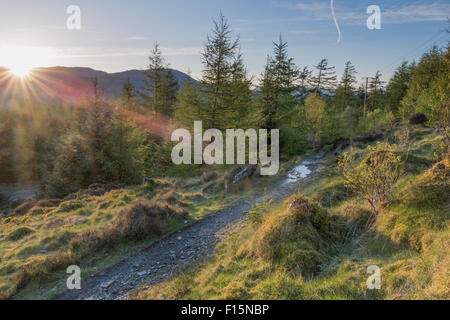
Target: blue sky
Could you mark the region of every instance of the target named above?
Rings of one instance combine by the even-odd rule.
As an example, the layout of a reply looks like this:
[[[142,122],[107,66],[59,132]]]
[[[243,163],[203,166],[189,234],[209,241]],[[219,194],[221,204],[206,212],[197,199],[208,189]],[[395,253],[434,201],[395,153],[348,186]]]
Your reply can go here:
[[[129,69],[143,69],[147,64],[147,55],[155,40],[160,43],[168,61],[172,67],[185,72],[190,69],[195,77],[200,77],[202,68],[200,55],[207,33],[212,27],[211,19],[217,17],[221,9],[231,24],[235,35],[240,34],[244,58],[251,74],[258,76],[262,70],[267,56],[272,50],[272,41],[277,39],[280,33],[289,45],[289,52],[299,66],[316,64],[321,58],[327,57],[338,73],[342,72],[345,61],[350,60],[356,65],[360,77],[374,74],[379,69],[387,77],[391,75],[392,71],[403,59],[412,60],[417,58],[434,43],[441,45],[447,44],[448,35],[442,31],[447,27],[446,17],[450,15],[450,2],[440,0],[421,1],[355,0],[334,0],[335,13],[342,33],[342,40],[337,44],[337,31],[331,15],[330,0],[284,1],[256,0],[190,0],[97,0],[93,1],[81,0],[62,1],[50,0],[0,0],[0,46],[23,46],[39,48],[48,56],[42,59],[42,65],[86,66],[110,72],[123,71]],[[67,30],[66,25],[66,8],[73,3],[81,8],[81,30]],[[381,9],[381,30],[369,30],[366,25],[367,16],[366,10],[369,5],[378,5]]]

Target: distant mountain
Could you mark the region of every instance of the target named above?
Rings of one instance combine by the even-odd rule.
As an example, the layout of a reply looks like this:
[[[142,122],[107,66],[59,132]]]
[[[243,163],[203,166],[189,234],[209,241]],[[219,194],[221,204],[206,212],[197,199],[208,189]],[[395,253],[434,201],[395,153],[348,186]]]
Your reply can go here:
[[[144,85],[145,76],[142,70],[131,70],[115,73],[108,73],[87,68],[81,67],[61,67],[39,68],[33,69],[29,76],[24,79],[18,78],[10,74],[8,69],[0,67],[0,105],[7,105],[14,101],[26,98],[31,98],[39,100],[61,100],[67,102],[76,102],[88,95],[92,95],[93,91],[92,80],[97,77],[99,84],[99,88],[104,90],[104,94],[106,98],[115,98],[119,96],[122,90],[123,85],[129,79],[137,90],[141,90]],[[178,81],[180,85],[190,77],[185,73],[172,69],[173,74]]]

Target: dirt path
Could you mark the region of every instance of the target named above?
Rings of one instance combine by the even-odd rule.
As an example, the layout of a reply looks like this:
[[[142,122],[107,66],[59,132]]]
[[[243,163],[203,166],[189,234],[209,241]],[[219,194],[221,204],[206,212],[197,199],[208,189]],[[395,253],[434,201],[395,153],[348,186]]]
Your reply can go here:
[[[245,219],[245,214],[251,207],[246,201],[242,200],[220,211],[213,213],[198,222],[179,231],[134,254],[86,279],[82,279],[82,290],[68,290],[52,298],[55,299],[92,299],[96,300],[111,299],[120,299],[126,297],[131,292],[142,285],[151,285],[156,284],[166,279],[183,266],[199,261],[208,255],[213,253],[216,245],[223,237],[238,229],[241,224]],[[275,203],[279,203],[298,190],[299,185],[306,182],[320,165],[321,157],[311,157],[304,160],[292,170],[284,180],[267,189],[267,197]],[[252,202],[261,200],[260,196],[253,198]]]

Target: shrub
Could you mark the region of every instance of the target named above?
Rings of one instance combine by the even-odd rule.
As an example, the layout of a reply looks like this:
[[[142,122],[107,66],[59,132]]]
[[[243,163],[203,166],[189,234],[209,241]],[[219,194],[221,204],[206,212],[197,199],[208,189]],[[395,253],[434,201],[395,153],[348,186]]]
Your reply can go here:
[[[21,239],[25,237],[30,234],[34,233],[35,232],[33,229],[26,227],[21,227],[11,232],[6,238],[6,240],[12,241],[16,241]]]
[[[366,150],[367,154],[358,165],[353,156],[346,152],[339,160],[339,166],[342,172],[345,182],[345,186],[366,200],[367,200],[375,216],[382,207],[388,205],[392,199],[393,190],[397,182],[401,175],[400,164],[400,157],[395,154],[396,146],[378,142],[376,146],[368,146]]]
[[[288,271],[307,277],[311,276],[320,271],[320,264],[325,261],[325,255],[323,254],[324,244],[321,234],[321,230],[327,229],[330,221],[328,217],[328,213],[317,204],[300,195],[297,195],[290,198],[287,202],[287,206],[282,206],[279,214],[276,210],[266,217],[255,232],[250,244],[250,254],[256,257],[269,260],[273,263],[279,264]]]
[[[83,205],[82,201],[78,200],[69,200],[71,201],[67,201],[60,204],[58,208],[58,212],[64,213],[65,212],[69,212],[83,207]]]
[[[120,236],[131,240],[140,240],[155,235],[160,235],[168,219],[173,219],[183,217],[187,214],[181,209],[166,203],[146,202],[138,202],[129,209],[116,218],[113,224],[112,228],[119,233]]]
[[[55,207],[59,205],[62,201],[58,199],[45,199],[37,202],[35,206],[40,207],[46,207],[44,208],[51,207]]]
[[[24,201],[18,206],[14,209],[14,214],[17,215],[24,215],[36,204],[36,200],[34,199],[28,199]]]
[[[421,124],[425,124],[428,120],[428,119],[424,113],[418,113],[411,115],[409,119],[409,123],[412,125]]]
[[[46,213],[48,211],[44,208],[35,206],[36,207],[34,207],[30,210],[28,214],[32,216],[39,215]]]
[[[216,172],[214,171],[205,171],[204,173],[203,171],[202,178],[204,182],[208,182],[217,178],[218,176]]]
[[[267,200],[267,193],[265,189],[263,198],[261,203],[254,203],[256,204],[248,203],[250,204],[252,208],[247,214],[251,222],[256,223],[260,223],[262,219],[263,214],[269,209],[273,201],[273,199]]]

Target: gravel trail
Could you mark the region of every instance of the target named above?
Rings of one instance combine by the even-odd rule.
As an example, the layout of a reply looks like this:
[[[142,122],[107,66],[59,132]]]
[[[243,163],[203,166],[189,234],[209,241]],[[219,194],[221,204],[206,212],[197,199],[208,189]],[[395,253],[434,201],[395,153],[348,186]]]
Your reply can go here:
[[[72,300],[108,300],[125,298],[131,292],[143,285],[154,285],[166,279],[182,267],[200,261],[214,252],[215,247],[220,240],[238,229],[246,219],[245,214],[251,208],[247,201],[261,201],[262,195],[251,199],[243,200],[212,214],[185,228],[168,236],[124,259],[82,280],[81,290],[67,290],[53,297],[53,299]],[[306,158],[291,171],[283,181],[267,188],[267,199],[273,199],[274,204],[280,203],[287,197],[296,192],[301,184],[306,183],[320,165],[321,157]]]

